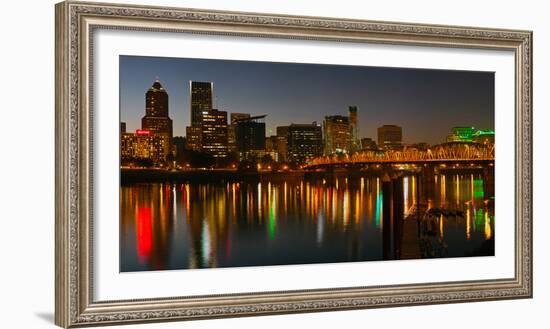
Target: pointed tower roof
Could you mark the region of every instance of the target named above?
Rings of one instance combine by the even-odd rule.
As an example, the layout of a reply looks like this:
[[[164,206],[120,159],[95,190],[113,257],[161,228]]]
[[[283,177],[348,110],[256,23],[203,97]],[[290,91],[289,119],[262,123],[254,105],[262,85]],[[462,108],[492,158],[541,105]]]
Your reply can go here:
[[[152,91],[165,91],[165,90],[161,84],[158,78],[158,76],[155,81],[152,86],[151,86],[149,90]]]

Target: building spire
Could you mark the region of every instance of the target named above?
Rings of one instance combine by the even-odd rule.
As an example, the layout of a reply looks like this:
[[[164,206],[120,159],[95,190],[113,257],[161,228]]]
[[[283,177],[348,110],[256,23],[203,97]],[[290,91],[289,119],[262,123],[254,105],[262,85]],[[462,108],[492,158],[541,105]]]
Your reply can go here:
[[[164,91],[164,89],[160,82],[159,78],[157,75],[155,78],[155,82],[154,82],[149,90],[155,91],[159,90]]]

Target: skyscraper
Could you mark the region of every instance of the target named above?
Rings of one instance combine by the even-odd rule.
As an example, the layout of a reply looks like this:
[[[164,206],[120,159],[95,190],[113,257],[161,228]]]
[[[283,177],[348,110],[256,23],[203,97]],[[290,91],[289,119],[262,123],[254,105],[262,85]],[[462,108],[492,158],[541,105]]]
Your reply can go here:
[[[277,149],[279,160],[284,162],[288,161],[288,148],[287,150],[288,142],[288,126],[278,126],[277,128],[276,126],[277,142]]]
[[[236,145],[240,160],[251,159],[264,152],[265,150],[265,122],[262,121],[267,115],[257,116],[236,120]]]
[[[350,131],[350,135],[351,143],[350,147],[352,152],[361,150],[361,145],[359,137],[358,120],[358,107],[356,106],[349,106],[348,109],[349,113]]]
[[[322,127],[316,123],[311,124],[291,124],[288,128],[288,158],[289,162],[299,165],[303,164],[315,157],[322,155],[323,151]]]
[[[209,110],[203,110],[201,116],[201,150],[206,153],[213,155],[215,157],[226,157],[228,154],[227,122],[227,112],[214,109]]]
[[[277,146],[278,142],[277,137],[276,135],[271,135],[273,136],[266,137],[265,146],[265,155],[269,155],[275,162],[279,162],[280,160]]]
[[[378,128],[377,133],[378,131],[378,146],[383,149],[400,149],[402,146],[402,127],[395,125],[384,125]]]
[[[187,148],[190,149],[194,151],[200,151],[201,149],[202,134],[202,130],[201,126],[197,125],[193,126],[187,126],[186,129],[186,140]]]
[[[158,79],[157,79],[145,94],[145,115],[142,119],[142,130],[150,131],[156,135],[161,135],[165,137],[163,147],[165,157],[172,153],[172,121],[169,117],[168,100],[168,94]]]
[[[186,136],[188,148],[197,151],[202,151],[202,116],[204,111],[212,110],[213,106],[213,82],[206,82],[190,81],[189,85],[190,101],[190,115],[191,125],[186,128]]]
[[[229,124],[227,129],[228,133],[228,152],[232,153],[237,151],[236,138],[236,122],[241,119],[251,118],[251,115],[247,113],[231,113],[230,118],[230,124]]]
[[[200,125],[201,117],[201,111],[205,110],[209,110],[213,108],[213,82],[206,82],[190,81],[190,100],[191,126]]]
[[[350,118],[346,116],[336,115],[332,116],[326,116],[323,123],[324,137],[324,152],[328,155],[336,153],[349,153],[351,149],[351,139]]]

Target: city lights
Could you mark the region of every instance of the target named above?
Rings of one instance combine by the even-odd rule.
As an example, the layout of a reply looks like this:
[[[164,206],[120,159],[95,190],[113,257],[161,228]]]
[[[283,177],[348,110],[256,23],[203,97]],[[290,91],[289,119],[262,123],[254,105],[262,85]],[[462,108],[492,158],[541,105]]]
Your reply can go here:
[[[172,121],[168,116],[168,93],[157,79],[145,94],[146,107],[141,129],[137,129],[134,134],[126,132],[126,123],[121,121],[121,168],[163,168],[169,170],[210,168],[248,170],[252,168],[270,171],[275,168],[284,171],[294,168],[301,170],[315,169],[318,165],[372,163],[377,170],[381,163],[393,163],[401,170],[413,170],[417,163],[445,160],[440,162],[439,168],[450,166],[457,168],[464,166],[461,162],[447,163],[453,160],[494,160],[494,131],[489,129],[481,130],[471,127],[452,127],[451,132],[441,144],[429,146],[425,143],[403,144],[403,128],[396,125],[383,125],[377,129],[378,145],[372,138],[359,138],[361,130],[358,124],[360,113],[358,106],[348,106],[348,116],[338,115],[325,116],[322,125],[315,122],[308,124],[290,123],[286,126],[277,127],[277,135],[266,136],[266,115],[254,115],[247,113],[231,113],[228,120],[228,112],[213,108],[214,82],[201,82],[191,81],[189,85],[191,125],[187,127],[185,137],[172,137]],[[476,165],[470,161],[470,166]]]
[[[494,255],[494,215],[495,193],[494,186],[495,134],[490,121],[458,115],[445,125],[438,126],[419,114],[415,121],[405,115],[416,112],[396,94],[391,106],[408,108],[388,115],[365,100],[365,94],[381,103],[384,98],[363,86],[335,91],[334,102],[327,105],[305,94],[308,86],[298,83],[290,98],[296,104],[292,112],[283,106],[283,95],[278,95],[280,83],[262,92],[252,79],[243,90],[217,77],[213,68],[212,76],[184,70],[173,70],[186,77],[183,83],[171,73],[163,80],[148,81],[142,90],[128,93],[144,106],[131,107],[137,112],[120,123],[120,271],[133,271],[324,263]],[[410,121],[425,122],[426,133],[413,131]],[[237,93],[241,102],[234,101]]]

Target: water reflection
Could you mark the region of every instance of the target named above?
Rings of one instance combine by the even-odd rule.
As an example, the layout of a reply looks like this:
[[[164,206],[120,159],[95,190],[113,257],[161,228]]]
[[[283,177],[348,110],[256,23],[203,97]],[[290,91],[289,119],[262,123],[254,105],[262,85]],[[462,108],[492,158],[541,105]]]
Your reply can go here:
[[[481,175],[469,174],[437,175],[431,181],[425,181],[414,175],[406,177],[388,188],[387,182],[383,177],[337,178],[331,184],[324,179],[309,181],[302,180],[279,182],[221,182],[217,184],[137,184],[121,187],[121,271],[128,271],[317,263],[447,256],[452,257],[492,254],[486,243],[494,238],[494,215],[491,199],[485,199],[484,181]],[[408,224],[423,203],[429,208],[438,207],[462,211],[462,215],[448,216],[440,215],[435,226],[423,232],[414,220],[414,227]],[[422,234],[445,246],[445,254],[421,254],[417,249],[417,238]]]

